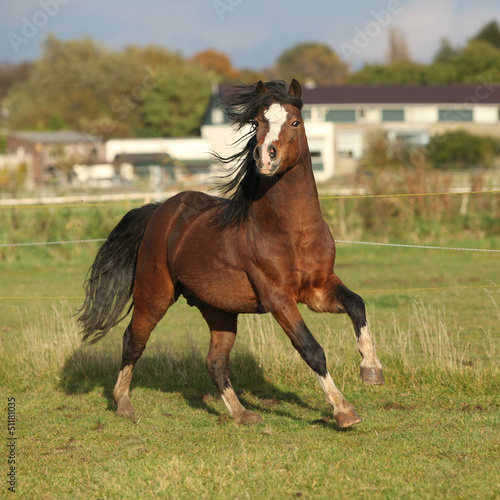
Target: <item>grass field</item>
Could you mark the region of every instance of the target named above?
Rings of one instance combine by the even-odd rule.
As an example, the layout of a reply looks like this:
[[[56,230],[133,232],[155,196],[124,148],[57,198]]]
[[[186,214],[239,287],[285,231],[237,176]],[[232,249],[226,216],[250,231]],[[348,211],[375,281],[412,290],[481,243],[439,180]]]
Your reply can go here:
[[[0,380],[7,419],[7,397],[16,398],[16,491],[24,498],[329,498],[352,496],[379,498],[495,498],[500,495],[499,464],[500,407],[499,350],[500,295],[499,254],[364,246],[339,244],[336,271],[350,287],[364,296],[386,378],[386,386],[372,388],[359,381],[359,360],[350,323],[345,316],[319,315],[302,308],[306,321],[325,349],[334,381],[364,420],[348,432],[337,428],[315,378],[270,317],[240,317],[239,336],[232,357],[232,382],[246,406],[262,415],[264,423],[248,427],[232,423],[203,366],[210,336],[200,314],[180,300],[157,327],[137,368],[132,394],[137,416],[136,422],[115,418],[112,394],[121,355],[121,331],[120,327],[96,346],[82,346],[72,313],[81,302],[83,279],[98,246],[87,242],[76,247],[2,249],[0,319]],[[30,218],[16,220],[6,241],[98,238],[116,223],[116,210],[107,209],[89,223],[82,212],[69,213],[64,222],[54,213],[28,225]],[[500,236],[486,235],[482,238],[442,239],[439,244],[447,246],[500,248]],[[8,465],[5,457],[1,495],[6,495]],[[45,219],[43,234],[36,224]]]

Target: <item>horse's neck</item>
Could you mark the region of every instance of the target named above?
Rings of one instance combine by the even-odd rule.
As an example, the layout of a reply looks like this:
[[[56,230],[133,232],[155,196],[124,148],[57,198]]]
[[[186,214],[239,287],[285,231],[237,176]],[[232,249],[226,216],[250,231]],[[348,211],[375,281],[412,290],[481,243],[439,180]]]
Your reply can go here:
[[[308,157],[284,173],[278,180],[272,181],[265,178],[261,178],[257,199],[252,206],[255,217],[259,219],[267,218],[274,221],[274,228],[278,221],[280,230],[290,229],[294,230],[309,226],[314,226],[323,220],[319,204],[318,195],[310,160]]]

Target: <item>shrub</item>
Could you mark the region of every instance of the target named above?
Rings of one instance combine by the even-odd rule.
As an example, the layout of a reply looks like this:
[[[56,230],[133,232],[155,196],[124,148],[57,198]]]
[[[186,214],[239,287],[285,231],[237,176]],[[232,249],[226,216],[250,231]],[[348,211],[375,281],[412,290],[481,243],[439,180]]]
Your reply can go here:
[[[471,134],[464,130],[458,130],[434,135],[427,147],[427,153],[430,160],[434,167],[443,168],[450,168],[478,166],[488,167],[492,165],[494,158],[499,153],[500,141],[488,136],[482,136]]]

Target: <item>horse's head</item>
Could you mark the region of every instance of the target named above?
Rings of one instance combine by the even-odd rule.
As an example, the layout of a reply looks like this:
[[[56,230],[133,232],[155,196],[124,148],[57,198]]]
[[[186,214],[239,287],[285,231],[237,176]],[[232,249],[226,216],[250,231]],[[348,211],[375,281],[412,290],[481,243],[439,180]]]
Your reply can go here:
[[[254,121],[256,128],[256,138],[257,144],[254,149],[253,154],[258,171],[261,175],[270,176],[285,171],[298,163],[307,145],[303,120],[300,109],[292,104],[275,100],[271,103],[263,106],[259,109]],[[301,96],[301,86],[294,78],[288,90],[288,95],[299,100]],[[266,93],[269,89],[260,81],[255,88],[258,95]]]

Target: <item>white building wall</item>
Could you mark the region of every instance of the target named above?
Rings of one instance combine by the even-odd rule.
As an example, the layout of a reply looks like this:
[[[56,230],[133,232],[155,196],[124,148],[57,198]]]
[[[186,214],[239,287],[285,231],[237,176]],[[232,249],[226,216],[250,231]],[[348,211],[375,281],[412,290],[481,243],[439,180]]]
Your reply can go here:
[[[363,123],[380,123],[382,120],[382,112],[381,108],[375,107],[364,107],[359,110],[358,115],[358,120]]]
[[[331,178],[335,173],[335,125],[331,122],[314,122],[306,121],[305,126],[306,134],[311,152],[313,152],[313,148],[320,150],[323,166],[323,170],[315,170],[314,174],[317,181],[325,181]]]
[[[106,161],[112,162],[118,154],[165,153],[178,160],[206,160],[210,161],[210,151],[213,149],[210,141],[203,138],[152,138],[150,139],[112,139],[106,142],[105,147],[105,153]]]
[[[473,112],[473,122],[478,123],[493,124],[499,122],[499,107],[497,106],[479,105],[474,107]]]
[[[243,138],[244,135],[249,132],[250,128],[246,127],[239,131],[235,131],[230,125],[219,125],[203,125],[201,128],[201,137],[210,144],[210,150],[223,157],[227,157],[235,153],[242,145],[238,146],[238,141]]]
[[[410,123],[437,123],[439,118],[438,106],[405,106],[405,122]]]

